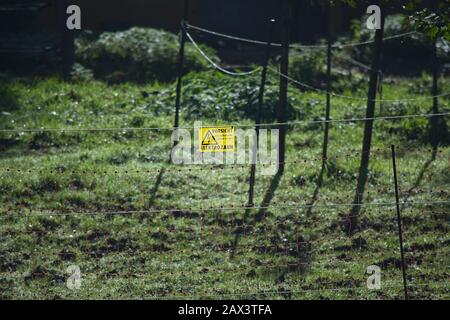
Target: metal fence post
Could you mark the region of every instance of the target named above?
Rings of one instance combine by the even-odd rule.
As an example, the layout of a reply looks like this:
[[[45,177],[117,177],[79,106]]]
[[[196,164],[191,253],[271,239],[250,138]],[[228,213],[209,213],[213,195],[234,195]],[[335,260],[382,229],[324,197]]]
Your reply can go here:
[[[404,255],[403,240],[402,220],[401,215],[399,200],[398,180],[397,177],[396,158],[395,145],[391,145],[392,152],[393,170],[393,174],[395,190],[397,217],[398,226],[399,242],[401,255],[403,280],[404,292],[405,300],[408,300],[407,282],[406,275],[406,263]]]

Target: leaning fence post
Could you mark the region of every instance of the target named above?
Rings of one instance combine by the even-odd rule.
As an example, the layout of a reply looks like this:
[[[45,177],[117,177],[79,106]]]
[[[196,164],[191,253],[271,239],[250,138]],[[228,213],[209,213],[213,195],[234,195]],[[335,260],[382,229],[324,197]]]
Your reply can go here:
[[[272,38],[275,20],[271,18],[270,23],[269,34],[264,61],[263,62],[263,67],[261,75],[261,81],[258,100],[258,109],[256,117],[255,125],[256,135],[256,140],[253,145],[251,150],[252,154],[251,170],[250,174],[249,185],[249,191],[248,206],[251,207],[254,205],[254,189],[256,168],[257,154],[258,147],[259,143],[259,134],[261,119],[263,113],[264,101],[264,95],[267,76],[267,70],[269,62],[272,42]]]
[[[368,178],[371,146],[372,142],[373,129],[376,103],[377,91],[378,71],[380,67],[382,48],[384,31],[385,17],[383,13],[381,23],[381,28],[375,31],[375,38],[373,55],[373,59],[371,67],[369,85],[367,105],[365,120],[362,148],[361,160],[358,174],[357,185],[352,208],[349,215],[350,217],[350,227],[347,234],[350,235],[358,228],[358,218],[362,207],[364,192]]]
[[[176,95],[175,110],[176,108],[175,114],[174,127],[175,129],[179,127],[179,117],[181,98],[182,81],[183,75],[184,62],[184,58],[186,38],[186,24],[188,16],[189,6],[189,0],[185,0],[184,7],[184,11],[183,18],[181,22],[181,35],[180,40],[179,57],[177,73],[177,80]],[[175,140],[175,145],[177,142]]]
[[[398,181],[397,177],[396,158],[395,145],[390,146],[392,150],[393,172],[395,191],[396,202],[397,218],[398,225],[399,241],[401,255],[402,269],[403,280],[404,292],[405,300],[408,300],[407,282],[406,275],[406,262],[404,257],[403,240],[402,222],[400,208],[399,198]]]

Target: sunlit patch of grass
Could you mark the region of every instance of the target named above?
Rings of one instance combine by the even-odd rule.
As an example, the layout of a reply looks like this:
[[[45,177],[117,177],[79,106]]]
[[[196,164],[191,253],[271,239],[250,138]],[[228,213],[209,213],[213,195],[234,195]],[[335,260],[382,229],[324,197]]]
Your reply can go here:
[[[328,159],[321,188],[317,189],[322,162],[323,125],[305,123],[290,127],[287,142],[287,162],[284,174],[276,182],[273,176],[261,176],[258,165],[255,190],[255,207],[245,214],[250,166],[226,166],[222,168],[175,166],[168,163],[171,144],[171,130],[134,130],[43,132],[1,132],[2,150],[0,158],[0,234],[0,293],[3,298],[216,298],[326,299],[371,298],[378,299],[403,298],[395,206],[365,205],[360,216],[360,229],[352,238],[345,235],[343,222],[353,198],[359,164],[363,127],[362,122],[344,123],[331,123]],[[12,85],[19,108],[11,111],[1,123],[3,129],[75,128],[171,128],[173,119],[173,85],[140,85],[128,84],[109,86],[101,82],[67,84],[51,79],[44,80],[13,81]],[[390,143],[398,146],[398,164],[401,200],[409,202],[448,201],[450,148],[442,146],[432,161],[432,152],[423,140],[411,140],[404,135],[407,121],[375,122],[370,174],[364,201],[374,204],[394,203]],[[446,249],[448,245],[448,204],[420,205],[402,205],[409,284],[413,298],[448,298]],[[320,95],[290,88],[293,120],[316,120],[323,117],[324,103]],[[365,102],[351,102],[332,98],[332,115],[334,119],[364,117]],[[385,112],[392,115],[429,112],[430,102],[420,104],[385,104]],[[366,267],[377,264],[382,270],[382,291],[369,291],[366,287]],[[77,264],[82,271],[82,288],[78,291],[69,291],[65,286],[67,266]],[[224,124],[224,120],[217,117],[191,116],[189,99],[182,107],[182,126],[191,126],[195,120]],[[220,99],[221,103],[245,109],[248,101],[213,91],[208,99]],[[387,85],[384,97],[392,99],[410,91],[405,80]],[[206,114],[221,105],[199,101]],[[229,83],[221,77],[219,84],[222,91],[229,85],[239,87],[243,82]],[[249,116],[238,121],[230,115],[229,122],[251,124],[253,119]],[[209,81],[212,75],[206,72],[200,78]],[[276,88],[275,79],[269,79],[274,93]],[[236,252],[232,252],[236,238],[238,244]],[[448,105],[448,99],[442,99],[442,106]]]

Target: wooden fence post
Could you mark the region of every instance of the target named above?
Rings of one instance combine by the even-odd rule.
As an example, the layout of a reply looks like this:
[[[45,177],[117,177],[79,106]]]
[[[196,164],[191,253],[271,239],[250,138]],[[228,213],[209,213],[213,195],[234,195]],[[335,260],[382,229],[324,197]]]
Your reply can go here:
[[[189,6],[189,0],[185,0],[184,5],[184,9],[183,18],[181,22],[181,33],[179,53],[178,70],[176,91],[175,112],[174,128],[179,128],[179,118],[181,99],[182,80],[183,76],[184,61],[184,57],[186,38],[186,23],[188,18]]]
[[[285,76],[280,76],[280,84],[279,101],[277,113],[277,121],[281,124],[278,128],[280,132],[279,149],[279,168],[280,172],[284,172],[285,164],[286,141],[287,127],[285,124],[287,122],[288,102],[288,80]],[[282,35],[281,39],[282,45],[282,55],[280,71],[283,75],[288,75],[289,69],[289,54],[291,11],[291,0],[283,0],[282,5],[283,18]]]
[[[251,169],[249,183],[249,188],[248,207],[254,207],[254,189],[256,169],[256,165],[258,149],[259,141],[259,135],[261,119],[263,114],[264,102],[264,97],[267,75],[267,71],[270,57],[275,20],[271,18],[270,22],[269,33],[265,56],[263,63],[263,67],[261,75],[261,81],[258,100],[258,109],[255,122],[256,138],[252,147],[252,158]]]
[[[369,166],[374,116],[376,103],[377,91],[378,71],[380,67],[384,28],[385,15],[383,13],[382,17],[381,28],[376,30],[372,66],[371,66],[369,86],[367,106],[362,149],[361,159],[358,176],[356,192],[354,197],[353,206],[349,215],[349,225],[347,230],[347,234],[351,235],[357,227],[358,221],[358,216],[360,212],[365,188],[367,181]]]

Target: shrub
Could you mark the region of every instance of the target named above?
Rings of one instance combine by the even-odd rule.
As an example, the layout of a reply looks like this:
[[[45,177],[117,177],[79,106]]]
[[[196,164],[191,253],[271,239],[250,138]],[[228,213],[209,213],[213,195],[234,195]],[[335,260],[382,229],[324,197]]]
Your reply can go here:
[[[187,76],[184,94],[184,116],[186,119],[211,118],[215,118],[227,120],[237,120],[245,118],[254,120],[258,109],[258,96],[260,85],[259,73],[250,77],[240,77],[233,78],[216,72],[212,73],[208,72],[202,73],[194,73]],[[278,103],[278,82],[268,79],[265,92],[265,100],[263,113],[261,121],[274,121],[276,113],[276,106]]]
[[[415,75],[419,74],[424,70],[430,70],[431,66],[431,43],[427,36],[419,33],[395,39],[384,41],[382,50],[384,67],[388,72],[411,75]],[[413,30],[408,24],[407,17],[401,14],[386,16],[384,37],[389,37]],[[353,21],[352,28],[353,34],[351,39],[339,39],[343,42],[349,41],[364,42],[372,39],[374,32],[366,27],[366,17],[360,21],[358,20]],[[367,45],[363,46],[355,47],[346,52],[348,54],[353,54],[359,61],[369,64],[372,58],[372,46]],[[438,46],[438,55],[442,63],[450,62],[448,52],[445,52],[445,47],[439,41]]]
[[[92,70],[86,68],[82,65],[78,63],[75,63],[72,69],[71,75],[71,79],[74,81],[80,82],[89,81],[93,80],[94,76]]]
[[[157,81],[167,82],[176,78],[178,62],[179,42],[176,35],[160,30],[136,27],[125,31],[117,32],[106,32],[97,37],[81,37],[76,40],[76,59],[87,68],[92,69],[97,77],[103,78],[114,82],[123,81],[134,81],[138,82]],[[207,64],[191,45],[187,44],[185,54],[184,72],[201,70],[206,68]],[[201,46],[213,59],[218,60],[213,49]]]
[[[399,136],[408,141],[414,141],[417,143],[428,144],[432,144],[433,139],[432,136],[433,130],[432,125],[436,124],[436,132],[439,138],[439,144],[446,146],[450,144],[450,136],[448,133],[448,125],[446,119],[442,117],[437,118],[434,122],[432,118],[417,117],[419,118],[411,118],[399,119],[389,122],[381,122],[378,124],[381,131],[385,131]],[[431,110],[425,111],[422,105],[412,102],[391,102],[385,106],[385,115],[389,116],[426,113],[431,113]],[[440,112],[446,112],[445,108]]]
[[[325,79],[326,75],[326,59],[325,52],[322,50],[316,51],[305,53],[294,52],[290,58],[289,74],[294,78],[298,80],[306,83],[315,87],[320,86]]]

